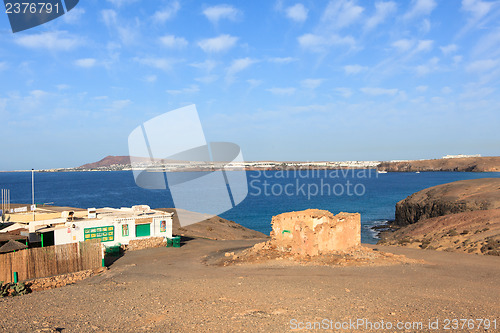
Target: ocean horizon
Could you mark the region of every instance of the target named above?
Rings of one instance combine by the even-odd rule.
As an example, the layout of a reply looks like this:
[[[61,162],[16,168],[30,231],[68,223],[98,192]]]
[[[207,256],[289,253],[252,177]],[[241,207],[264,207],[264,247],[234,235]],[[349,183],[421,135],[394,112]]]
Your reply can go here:
[[[373,227],[394,219],[395,204],[415,192],[429,187],[460,180],[482,178],[500,178],[500,173],[444,172],[432,172],[410,173],[398,172],[379,174],[374,169],[351,169],[349,170],[325,170],[247,171],[248,195],[242,202],[219,216],[236,222],[245,227],[268,234],[271,230],[271,220],[273,216],[286,212],[303,210],[310,208],[327,210],[335,214],[341,212],[360,213],[362,226],[361,237],[362,242],[374,244],[378,240]],[[105,171],[101,172],[75,172],[35,173],[35,203],[83,208],[96,207],[112,207],[116,208],[142,204],[148,205],[152,208],[170,208],[174,206],[170,190],[147,190],[136,185],[131,171]],[[0,172],[0,189],[10,189],[12,203],[31,203],[31,172]],[[206,192],[207,199],[211,194]]]

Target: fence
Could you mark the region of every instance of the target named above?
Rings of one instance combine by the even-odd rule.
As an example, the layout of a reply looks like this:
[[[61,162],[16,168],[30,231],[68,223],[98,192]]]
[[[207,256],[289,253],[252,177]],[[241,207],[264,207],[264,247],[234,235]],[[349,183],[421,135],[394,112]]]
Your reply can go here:
[[[0,281],[9,282],[13,282],[13,272],[18,272],[18,277],[19,281],[70,273],[100,267],[102,263],[101,244],[97,239],[96,241],[91,241],[52,246],[41,248],[33,248],[5,254],[0,254]]]

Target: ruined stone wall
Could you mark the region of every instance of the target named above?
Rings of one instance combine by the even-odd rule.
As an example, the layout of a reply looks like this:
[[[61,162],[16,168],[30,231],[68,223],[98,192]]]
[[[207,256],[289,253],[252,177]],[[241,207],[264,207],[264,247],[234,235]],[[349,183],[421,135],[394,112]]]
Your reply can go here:
[[[270,245],[282,251],[289,251],[295,254],[311,256],[346,250],[361,244],[360,233],[361,229],[360,214],[356,213],[340,213],[335,215],[325,210],[309,209],[304,211],[284,213],[273,217],[272,222],[272,228]]]

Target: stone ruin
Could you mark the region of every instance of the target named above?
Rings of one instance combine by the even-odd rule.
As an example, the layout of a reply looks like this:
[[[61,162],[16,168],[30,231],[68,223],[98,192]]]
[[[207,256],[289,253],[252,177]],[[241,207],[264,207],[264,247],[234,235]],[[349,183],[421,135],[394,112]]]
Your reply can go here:
[[[360,246],[361,241],[360,234],[361,230],[360,213],[341,213],[334,215],[327,210],[309,209],[302,211],[284,213],[273,217],[272,224],[271,240],[268,242],[268,246],[283,252],[288,252],[292,254],[314,256],[348,250]]]

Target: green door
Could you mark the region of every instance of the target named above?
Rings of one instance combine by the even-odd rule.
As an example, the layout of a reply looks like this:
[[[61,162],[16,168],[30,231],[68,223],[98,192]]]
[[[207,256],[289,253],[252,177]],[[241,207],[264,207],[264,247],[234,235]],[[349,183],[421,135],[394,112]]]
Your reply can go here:
[[[150,224],[137,224],[136,227],[136,237],[145,237],[150,236]]]

